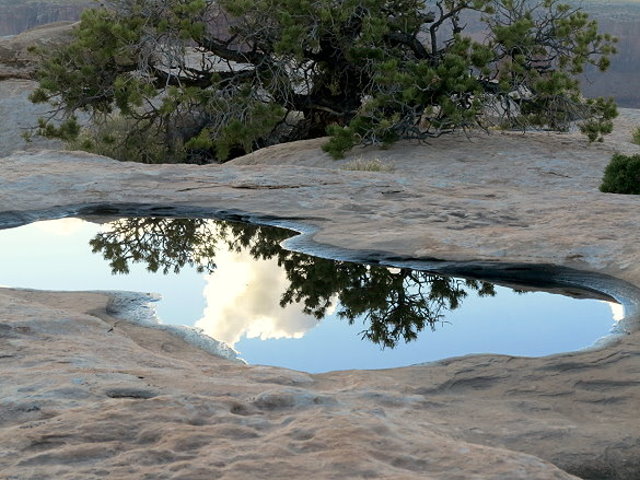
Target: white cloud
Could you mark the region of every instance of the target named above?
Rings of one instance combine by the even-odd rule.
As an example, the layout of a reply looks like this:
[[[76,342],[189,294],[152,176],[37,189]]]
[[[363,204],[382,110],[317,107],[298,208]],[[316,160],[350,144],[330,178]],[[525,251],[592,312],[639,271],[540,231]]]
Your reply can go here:
[[[302,313],[300,305],[294,304],[281,308],[278,301],[288,284],[284,270],[277,265],[277,260],[254,260],[249,253],[239,253],[220,250],[216,253],[217,270],[211,275],[207,275],[204,291],[206,306],[202,317],[195,326],[203,329],[207,334],[232,346],[244,336],[251,338],[300,338],[319,322],[313,317]]]
[[[625,317],[625,313],[624,306],[620,304],[613,302],[603,302],[606,303],[610,307],[612,315],[613,320],[617,322],[621,320]]]
[[[70,236],[82,230],[89,223],[81,219],[75,218],[65,218],[61,219],[45,221],[40,221],[33,224],[35,228],[49,234],[64,236]]]

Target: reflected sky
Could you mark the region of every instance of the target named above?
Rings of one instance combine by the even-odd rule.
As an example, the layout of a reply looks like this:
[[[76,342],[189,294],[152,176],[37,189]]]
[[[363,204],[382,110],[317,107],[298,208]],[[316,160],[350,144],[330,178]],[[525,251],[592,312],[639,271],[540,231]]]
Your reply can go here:
[[[452,283],[395,269],[373,270],[354,264],[345,264],[334,270],[324,259],[321,263],[275,250],[280,237],[243,237],[243,233],[232,232],[231,241],[216,240],[214,262],[198,257],[194,265],[183,265],[176,274],[171,263],[167,274],[148,272],[145,263],[128,262],[128,275],[111,274],[112,266],[102,255],[104,249],[92,254],[89,242],[102,232],[114,235],[114,225],[100,225],[77,219],[61,219],[0,231],[0,284],[16,287],[62,290],[128,290],[160,293],[164,299],[156,305],[161,322],[197,326],[213,337],[233,345],[249,363],[278,365],[313,372],[355,368],[389,368],[473,353],[496,353],[537,356],[587,347],[610,331],[614,319],[619,320],[623,314],[619,305],[593,300],[580,300],[540,292],[520,294],[506,288],[491,286],[492,294],[477,295],[488,287],[483,284],[467,285],[461,280]],[[380,333],[389,334],[389,325],[381,321],[394,312],[388,309],[389,304],[404,306],[397,296],[413,296],[410,313],[429,311],[435,320],[409,332],[417,331],[416,340],[388,342],[386,349],[381,341],[362,341],[363,332],[369,332],[369,340],[379,340]],[[201,230],[194,230],[185,225],[176,231],[179,238],[208,239],[208,246],[221,234],[212,220]],[[453,300],[461,305],[457,308],[434,311],[435,300],[420,304],[416,290],[428,288],[427,293],[442,288],[449,296],[442,304],[448,308]],[[391,293],[380,302],[376,297],[366,298],[366,308],[374,306],[374,314],[359,315],[365,311],[360,303],[372,285],[381,285]],[[343,284],[353,293],[335,293],[322,282],[328,271],[337,276],[328,278],[326,282]],[[173,261],[184,261],[180,254],[171,250]],[[362,276],[358,282],[345,278],[346,274]],[[307,285],[312,279],[320,283],[310,290]],[[372,334],[371,324],[379,326]],[[347,306],[337,301],[340,295]],[[288,291],[290,298],[282,302]]]

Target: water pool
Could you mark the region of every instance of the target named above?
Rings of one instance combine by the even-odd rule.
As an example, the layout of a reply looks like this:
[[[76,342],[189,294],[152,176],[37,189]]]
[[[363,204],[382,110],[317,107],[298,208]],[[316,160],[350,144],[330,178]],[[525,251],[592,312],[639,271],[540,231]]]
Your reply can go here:
[[[124,290],[160,293],[162,300],[155,305],[161,323],[194,326],[234,347],[248,363],[274,365],[312,372],[358,368],[369,369],[396,367],[474,353],[493,353],[528,356],[539,356],[586,348],[608,333],[623,313],[617,303],[538,292],[523,292],[481,281],[442,276],[431,272],[329,260],[284,250],[278,244],[293,233],[281,229],[216,220],[142,217],[117,219],[95,218],[90,221],[73,218],[40,222],[0,231],[0,286],[55,290]]]

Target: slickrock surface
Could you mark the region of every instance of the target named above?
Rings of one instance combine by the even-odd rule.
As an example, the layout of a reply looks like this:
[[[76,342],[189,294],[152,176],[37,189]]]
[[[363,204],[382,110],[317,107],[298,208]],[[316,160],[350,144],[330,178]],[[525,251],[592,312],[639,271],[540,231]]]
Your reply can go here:
[[[435,364],[380,371],[352,371],[313,375],[276,368],[242,365],[207,354],[165,332],[120,321],[114,326],[107,295],[96,293],[56,293],[2,289],[0,297],[0,479],[193,479],[372,478],[395,479],[640,479],[640,336],[637,316],[626,323],[626,333],[602,348],[536,359],[489,355],[452,359]],[[114,161],[80,152],[19,152],[0,159],[0,226],[73,212],[84,205],[137,203],[282,219],[318,230],[301,245],[324,252],[354,250],[449,260],[554,264],[613,276],[622,281],[625,296],[637,299],[640,282],[640,197],[604,194],[596,190],[612,151],[639,152],[640,148],[630,142],[630,131],[640,124],[639,112],[625,110],[616,132],[605,144],[590,145],[574,134],[537,133],[526,136],[510,133],[459,135],[433,140],[430,145],[399,144],[387,151],[362,148],[340,163],[326,158],[317,141],[277,146],[221,166],[148,166]],[[339,168],[359,157],[366,160],[377,158],[395,169],[388,173],[348,171]]]

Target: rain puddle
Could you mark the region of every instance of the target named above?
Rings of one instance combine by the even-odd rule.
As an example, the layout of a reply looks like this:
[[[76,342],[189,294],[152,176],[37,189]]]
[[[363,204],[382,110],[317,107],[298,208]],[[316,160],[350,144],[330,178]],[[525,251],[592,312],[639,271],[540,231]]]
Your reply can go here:
[[[215,220],[141,217],[117,219],[96,218],[89,221],[73,218],[40,222],[0,231],[0,286],[56,290],[123,290],[160,293],[162,300],[155,304],[160,323],[195,327],[235,348],[248,363],[281,366],[310,372],[397,367],[475,353],[493,353],[526,356],[540,356],[585,348],[607,334],[622,316],[622,307],[615,303],[540,292],[524,292],[476,280],[448,277],[425,271],[368,265],[325,259],[285,250],[279,244],[293,233],[279,228]]]

